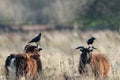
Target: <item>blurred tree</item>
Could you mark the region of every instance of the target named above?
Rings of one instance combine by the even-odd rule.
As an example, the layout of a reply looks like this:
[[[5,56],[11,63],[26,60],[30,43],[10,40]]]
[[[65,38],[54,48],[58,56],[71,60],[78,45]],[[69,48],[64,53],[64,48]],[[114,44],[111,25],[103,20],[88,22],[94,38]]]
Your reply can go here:
[[[95,1],[91,4],[90,5],[86,11],[84,16],[85,20],[86,25],[87,24],[90,24],[94,22],[95,23],[97,24],[95,25],[93,26],[102,25],[100,24],[105,25],[111,25],[117,30],[119,30],[120,16],[119,18],[120,14],[120,4],[119,6],[120,0],[93,0]]]
[[[0,0],[0,24],[6,24],[10,25],[17,24],[50,24],[48,23],[57,24],[67,24],[71,25],[71,23],[74,28],[78,28],[82,26],[83,25],[91,28],[92,27],[97,29],[98,28],[101,26],[104,26],[101,28],[107,27],[111,27],[119,31],[120,27],[120,4],[119,6],[120,0]]]

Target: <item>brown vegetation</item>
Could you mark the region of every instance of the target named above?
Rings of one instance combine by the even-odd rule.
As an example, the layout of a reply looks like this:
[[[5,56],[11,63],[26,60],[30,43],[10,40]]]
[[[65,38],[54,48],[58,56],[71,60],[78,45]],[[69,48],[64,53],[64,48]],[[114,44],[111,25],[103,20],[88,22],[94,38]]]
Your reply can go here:
[[[71,80],[94,80],[94,77],[91,71],[90,70],[90,75],[86,76],[82,75],[79,74],[78,70],[80,54],[79,50],[74,50],[74,48],[78,45],[88,45],[84,42],[89,38],[87,37],[93,36],[97,39],[96,40],[94,43],[94,45],[97,49],[98,50],[94,50],[93,54],[102,52],[104,54],[109,58],[109,60],[111,67],[110,73],[108,77],[109,77],[109,80],[119,80],[120,78],[120,57],[119,59],[120,53],[120,36],[118,32],[108,30],[98,31],[76,31],[63,30],[59,31],[49,31],[51,32],[46,31],[41,33],[45,36],[41,36],[40,47],[42,46],[43,49],[44,50],[40,51],[40,56],[42,53],[42,60],[41,58],[42,66],[42,75],[40,76],[40,80],[42,76],[42,80],[62,80],[66,79]],[[4,64],[6,57],[10,55],[10,53],[21,53],[25,45],[28,41],[32,37],[36,34],[40,32],[40,31],[38,32],[33,32],[23,33],[19,32],[7,33],[0,34],[0,64],[0,76],[5,77],[3,76],[5,75],[3,70],[4,68]],[[4,79],[2,79],[2,80],[6,80]],[[34,43],[33,44],[34,46]],[[1,77],[0,78],[1,79]]]

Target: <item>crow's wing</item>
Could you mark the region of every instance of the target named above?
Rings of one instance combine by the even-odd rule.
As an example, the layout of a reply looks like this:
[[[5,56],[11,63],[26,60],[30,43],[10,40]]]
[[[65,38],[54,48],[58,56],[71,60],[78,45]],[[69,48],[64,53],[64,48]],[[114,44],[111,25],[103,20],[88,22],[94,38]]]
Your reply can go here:
[[[38,42],[41,38],[41,33],[38,34],[40,35],[38,35],[30,41],[28,43],[34,42]]]

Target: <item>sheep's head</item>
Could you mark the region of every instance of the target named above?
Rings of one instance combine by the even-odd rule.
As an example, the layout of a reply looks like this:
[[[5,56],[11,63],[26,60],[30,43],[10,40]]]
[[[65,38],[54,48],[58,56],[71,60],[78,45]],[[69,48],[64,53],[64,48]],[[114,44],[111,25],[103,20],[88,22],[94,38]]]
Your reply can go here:
[[[93,49],[82,47],[84,46],[80,46],[75,49],[78,49],[82,52],[81,56],[81,60],[83,64],[89,63],[91,58],[91,53],[93,50]]]
[[[30,44],[26,45],[24,49],[26,53],[30,52],[34,52],[37,53],[43,49],[41,48],[36,47],[38,46],[28,45]]]

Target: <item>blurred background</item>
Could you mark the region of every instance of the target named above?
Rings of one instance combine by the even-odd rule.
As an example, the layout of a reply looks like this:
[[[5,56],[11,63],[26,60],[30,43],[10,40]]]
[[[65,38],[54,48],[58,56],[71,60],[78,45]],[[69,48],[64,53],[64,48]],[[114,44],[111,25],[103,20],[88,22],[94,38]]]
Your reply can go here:
[[[78,79],[85,80],[95,80],[90,76],[86,77],[82,76],[78,73],[78,65],[79,61],[80,51],[75,51],[75,48],[81,45],[87,47],[86,41],[93,35],[96,39],[94,46],[98,49],[93,52],[101,53],[105,54],[108,57],[111,64],[111,69],[110,73],[109,80],[119,80],[120,78],[120,57],[119,59],[120,53],[120,0],[0,0],[0,55],[0,75],[4,77],[4,65],[6,57],[12,53],[24,53],[23,49],[26,44],[34,37],[40,32],[42,33],[41,41],[40,42],[40,46],[44,49],[41,51],[43,66],[43,80],[80,80]]]
[[[50,28],[57,28],[55,27],[62,28],[70,28],[74,29],[78,28],[85,29],[104,29],[108,28],[114,30],[119,31],[120,21],[120,4],[119,6],[120,1],[118,0],[73,0],[33,0],[0,0],[0,28],[4,28],[3,27],[10,29],[8,30],[13,29],[13,26],[19,28],[24,26],[25,25],[49,25],[43,27]]]

